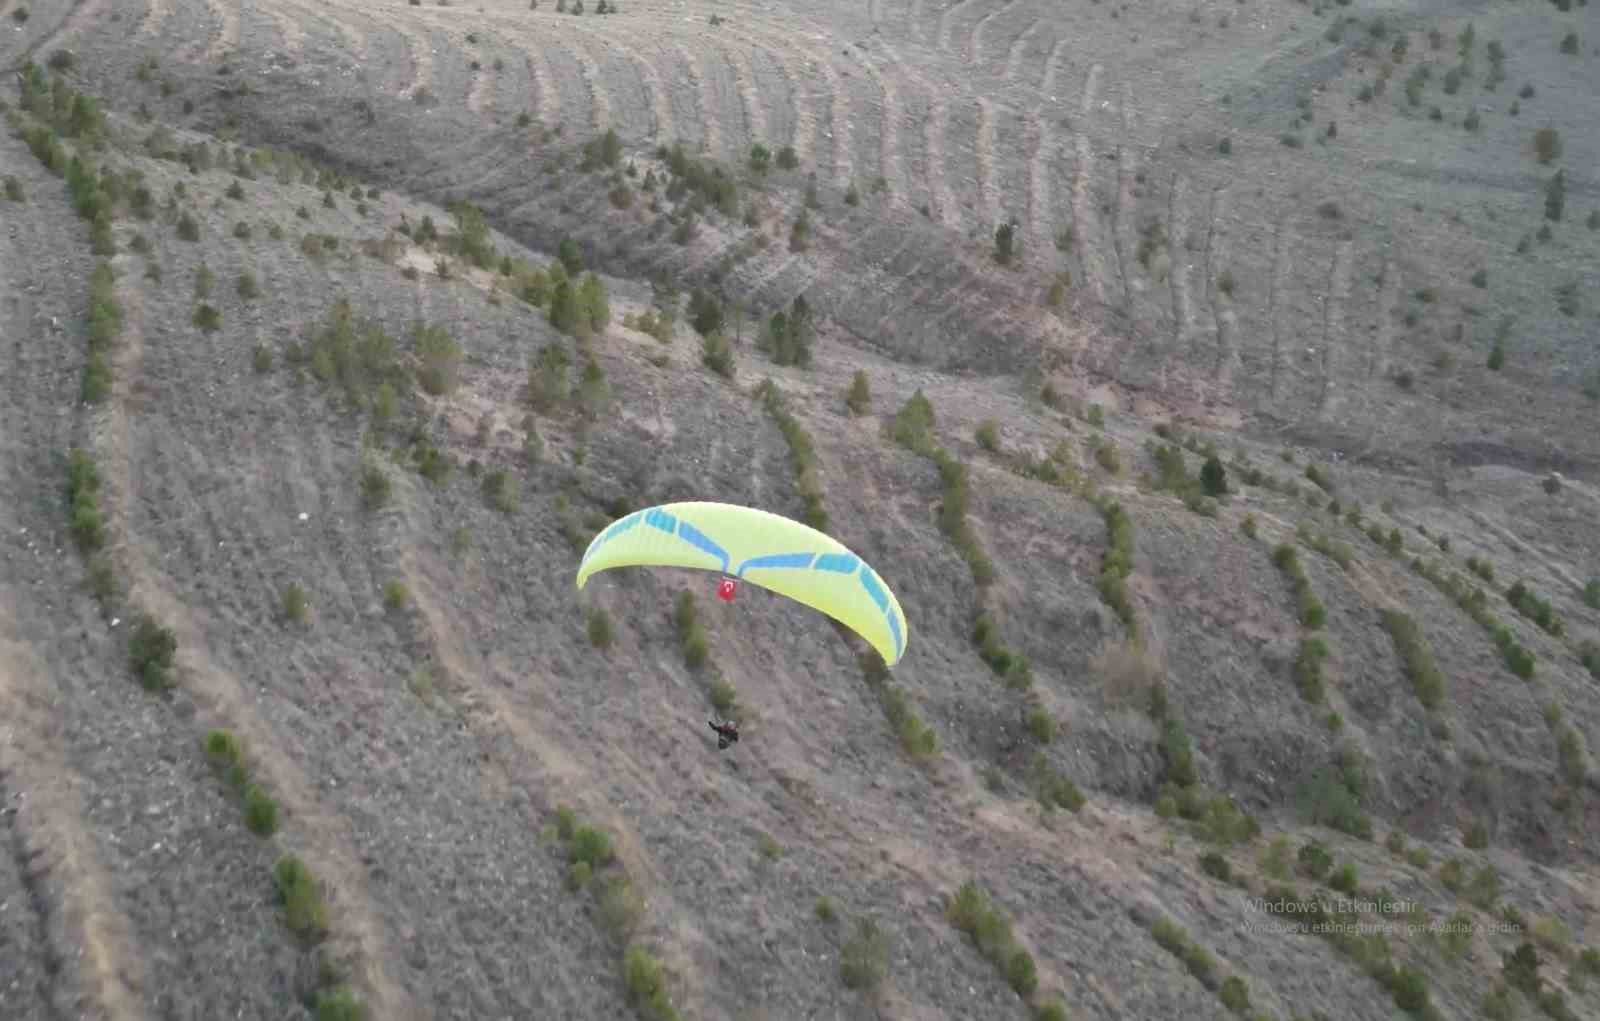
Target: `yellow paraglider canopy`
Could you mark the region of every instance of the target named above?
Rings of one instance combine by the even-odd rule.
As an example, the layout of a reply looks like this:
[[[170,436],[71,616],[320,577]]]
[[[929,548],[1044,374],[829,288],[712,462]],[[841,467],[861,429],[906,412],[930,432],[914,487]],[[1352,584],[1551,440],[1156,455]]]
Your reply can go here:
[[[595,572],[623,566],[659,566],[711,570],[755,584],[823,612],[858,633],[892,666],[902,657],[910,634],[898,600],[872,568],[838,541],[799,522],[758,509],[716,502],[682,502],[647,508],[619,518],[594,538],[583,556],[575,580],[580,591]]]

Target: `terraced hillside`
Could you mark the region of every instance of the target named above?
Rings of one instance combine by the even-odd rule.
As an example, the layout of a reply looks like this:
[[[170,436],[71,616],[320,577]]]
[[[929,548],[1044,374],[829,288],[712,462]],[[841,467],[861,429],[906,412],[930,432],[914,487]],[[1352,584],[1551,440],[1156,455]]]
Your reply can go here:
[[[1535,45],[1586,8],[1478,11],[1470,47],[1439,13],[1242,5],[1174,11],[967,2],[822,8],[625,3],[612,15],[507,5],[86,3],[27,12],[11,0],[3,55],[36,60],[6,84],[0,234],[0,997],[4,1017],[1336,1017],[1586,1017],[1600,1011],[1595,744],[1600,625],[1591,404],[1580,390],[1593,362],[1592,138],[1578,120],[1594,57]],[[911,653],[891,673],[811,612],[753,589],[724,607],[701,575],[628,570],[572,590],[576,560],[597,529],[633,507],[696,497],[730,500],[816,521],[883,571],[912,623]],[[1560,161],[1513,156],[1524,136],[1485,113],[1453,156],[1428,106],[1467,99],[1430,77],[1414,114],[1400,76],[1467,49],[1475,91],[1503,63],[1498,102],[1535,81],[1519,117],[1561,130]],[[1388,901],[1382,931],[1292,931],[1253,900]],[[1390,54],[1403,27],[1412,43],[1381,97],[1359,99],[1364,43]],[[1565,214],[1517,254],[1547,208],[1540,181],[1565,167]],[[719,756],[700,721],[715,711],[742,717],[746,739]],[[1276,138],[1316,84],[1300,149]],[[993,228],[1010,217],[1018,250],[1001,266]],[[1404,162],[1433,131],[1431,177]]]
[[[817,5],[637,3],[608,14],[560,12],[555,4],[336,3],[79,4],[50,22],[30,17],[19,40],[37,54],[61,44],[93,52],[101,81],[121,83],[147,51],[173,57],[128,100],[176,116],[187,101],[201,124],[325,148],[336,161],[422,195],[477,197],[496,222],[531,241],[584,228],[617,269],[692,271],[641,249],[641,229],[626,216],[599,217],[538,175],[546,129],[576,139],[612,128],[632,147],[676,141],[727,165],[742,165],[753,144],[792,148],[799,166],[767,187],[792,196],[812,172],[834,243],[798,259],[774,250],[724,278],[726,286],[768,307],[803,291],[837,306],[838,325],[859,339],[937,364],[1000,372],[1068,370],[1177,410],[1241,415],[1374,456],[1407,456],[1418,468],[1483,463],[1479,433],[1519,463],[1569,468],[1589,390],[1600,388],[1593,347],[1597,253],[1594,138],[1585,117],[1599,74],[1582,6],[1477,9],[1264,3],[1143,7],[1000,2]],[[1017,268],[996,273],[987,258],[997,224],[1017,223]],[[1061,273],[1071,277],[1065,322],[1040,301]],[[1556,171],[1564,171],[1565,209],[1547,221],[1544,198]],[[878,280],[870,305],[842,285],[856,278]],[[1497,343],[1508,357],[1497,372],[1484,365]],[[839,200],[853,185],[866,201],[853,209]],[[1548,129],[1559,154],[1540,149],[1536,133]]]

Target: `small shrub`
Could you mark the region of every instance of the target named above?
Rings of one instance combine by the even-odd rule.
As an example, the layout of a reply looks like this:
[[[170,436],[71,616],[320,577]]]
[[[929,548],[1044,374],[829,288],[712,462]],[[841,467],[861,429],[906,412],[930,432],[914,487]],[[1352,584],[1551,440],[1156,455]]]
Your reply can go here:
[[[1118,475],[1121,471],[1121,464],[1116,445],[1112,442],[1103,440],[1095,444],[1095,457],[1098,464],[1111,475]]]
[[[1480,821],[1473,821],[1463,833],[1463,844],[1469,849],[1480,850],[1488,846],[1488,831],[1484,823]]]
[[[876,988],[886,976],[889,962],[889,946],[887,938],[873,919],[863,918],[858,921],[855,933],[840,949],[840,976],[846,987],[858,990],[870,990]]]
[[[1351,863],[1345,863],[1335,870],[1328,880],[1328,885],[1335,890],[1352,896],[1358,888],[1358,874],[1356,866]]]
[[[1230,881],[1232,877],[1231,867],[1227,859],[1221,853],[1211,851],[1200,854],[1199,863],[1202,871],[1208,875],[1225,882]]]
[[[1281,835],[1274,839],[1262,853],[1261,866],[1263,873],[1274,879],[1287,879],[1290,873],[1290,843],[1287,836]]]
[[[193,324],[203,331],[208,333],[215,332],[221,328],[221,312],[214,306],[203,302],[196,306],[193,316]]]
[[[1047,744],[1054,740],[1056,733],[1056,724],[1054,718],[1047,712],[1039,707],[1028,711],[1025,721],[1026,727],[1035,740],[1043,744]]]
[[[613,640],[612,626],[607,611],[602,608],[596,608],[589,614],[588,623],[588,636],[592,645],[603,650],[609,648]]]
[[[1230,976],[1223,981],[1219,990],[1219,996],[1224,1006],[1236,1013],[1243,1014],[1248,1011],[1250,1004],[1248,988],[1245,982],[1237,976]]]
[[[1571,930],[1556,916],[1545,916],[1533,920],[1530,931],[1534,941],[1557,957],[1565,957],[1571,949],[1572,935]]]
[[[369,1014],[366,1006],[348,987],[341,985],[334,988],[317,990],[314,1003],[315,1009],[315,1021],[367,1021]]]
[[[492,470],[485,475],[481,484],[482,492],[487,505],[501,513],[508,514],[515,512],[518,505],[518,496],[512,476],[506,469],[501,468]]]
[[[1018,995],[1027,1000],[1037,989],[1038,985],[1037,968],[1032,955],[1025,950],[1018,948],[1006,959],[1005,972],[1008,983]]]
[[[383,590],[383,601],[385,608],[391,611],[398,611],[404,609],[410,602],[410,592],[404,581],[398,578],[393,578],[386,583]]]
[[[710,700],[716,712],[724,718],[730,717],[735,711],[737,704],[737,693],[735,688],[723,678],[719,677],[712,682],[709,693]],[[703,642],[704,636],[702,632],[698,636]]]
[[[852,414],[859,416],[866,414],[870,407],[870,387],[868,379],[864,371],[858,370],[852,379],[852,383],[846,395],[846,404]]]
[[[979,446],[988,452],[997,452],[999,448],[999,431],[998,423],[992,419],[987,419],[980,423],[975,432],[975,439]]]
[[[1524,941],[1511,952],[1503,955],[1502,972],[1505,983],[1509,986],[1534,996],[1538,994],[1542,980],[1539,974],[1541,963],[1536,947],[1530,942]]]
[[[370,511],[379,509],[388,503],[392,494],[392,483],[388,475],[375,459],[367,459],[363,465],[360,475],[360,490],[362,507]]]
[[[1535,130],[1533,138],[1533,142],[1535,154],[1539,162],[1543,164],[1548,164],[1561,156],[1563,149],[1562,141],[1559,132],[1550,126]]]
[[[598,869],[609,863],[615,855],[610,836],[606,831],[585,824],[572,827],[568,845],[568,861],[588,863],[592,869]]]
[[[245,791],[244,801],[246,825],[254,833],[259,836],[269,836],[276,832],[278,825],[278,803],[260,787],[252,784]]]
[[[252,273],[246,272],[239,277],[237,284],[237,293],[242,300],[251,300],[259,296],[260,292],[256,279]]]
[[[274,866],[274,877],[279,896],[284,906],[287,924],[291,930],[303,938],[314,941],[327,932],[327,909],[318,883],[311,872],[300,859],[292,855],[284,855]]]
[[[1314,841],[1309,841],[1300,848],[1297,857],[1297,865],[1300,872],[1310,878],[1320,880],[1328,874],[1332,867],[1332,857],[1324,846]]]
[[[736,370],[732,348],[727,339],[717,330],[702,338],[702,365],[728,380],[735,378]]]
[[[237,737],[231,731],[224,729],[215,729],[208,732],[203,744],[208,760],[214,768],[226,772],[239,768],[243,761],[242,746]]]
[[[994,233],[994,258],[1000,265],[1005,266],[1010,264],[1014,256],[1016,224],[1008,222],[998,226]]]
[[[461,348],[450,336],[443,326],[419,324],[414,332],[414,341],[421,363],[418,373],[418,381],[426,392],[435,396],[448,394],[454,391],[458,381],[459,366],[463,356]]]
[[[1418,698],[1425,708],[1432,709],[1439,705],[1444,696],[1444,678],[1434,662],[1431,650],[1414,620],[1402,612],[1395,610],[1384,610],[1382,616]]]
[[[782,847],[771,834],[763,833],[758,842],[758,851],[763,858],[770,861],[782,856]]]
[[[308,599],[304,590],[298,582],[291,582],[285,589],[281,598],[281,606],[285,619],[295,623],[301,623],[306,619],[308,608]]]
[[[676,1017],[676,1013],[668,1000],[666,981],[661,964],[646,950],[637,944],[629,944],[624,955],[624,980],[629,1002],[637,1008],[663,1021]],[[581,13],[581,0],[578,0],[576,13]]]

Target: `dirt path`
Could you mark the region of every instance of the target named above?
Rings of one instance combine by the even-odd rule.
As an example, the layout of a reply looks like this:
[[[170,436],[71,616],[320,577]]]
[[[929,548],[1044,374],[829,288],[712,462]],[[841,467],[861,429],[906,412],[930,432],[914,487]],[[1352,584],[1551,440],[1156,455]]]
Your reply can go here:
[[[56,695],[47,669],[17,632],[16,595],[0,583],[0,812],[16,813],[0,831],[11,838],[0,854],[14,854],[53,959],[45,962],[45,971],[57,974],[50,994],[59,1017],[136,1021],[146,1017],[137,991],[147,987],[144,963],[136,952],[129,920],[117,910],[110,880],[95,853],[92,839],[84,827],[85,813],[77,775],[67,761],[58,738],[61,724],[50,709]],[[58,894],[60,903],[51,903],[52,890]]]
[[[769,125],[764,103],[751,68],[748,54],[735,45],[728,45],[722,50],[731,69],[749,130],[749,142],[753,145],[758,142],[770,144]]]
[[[1035,108],[1027,116],[1026,143],[1029,169],[1027,202],[1029,235],[1023,246],[1024,256],[1044,266],[1053,272],[1057,264],[1056,235],[1053,211],[1050,172],[1056,153],[1056,145],[1051,120]]]
[[[950,190],[945,171],[946,158],[945,139],[948,123],[947,88],[933,85],[916,71],[913,64],[903,61],[896,50],[886,43],[881,43],[882,48],[914,88],[929,97],[929,113],[923,125],[927,149],[926,182],[930,197],[930,212],[934,221],[954,230],[961,230],[962,222],[960,207]]]
[[[1041,19],[1035,18],[1013,42],[1009,48],[1002,78],[1009,84],[1016,80],[1027,46],[1032,36],[1044,24]]]
[[[213,63],[221,61],[231,52],[238,49],[240,42],[240,4],[228,0],[206,0],[206,7],[220,20],[220,30],[217,38],[211,41],[204,51],[204,58]]]
[[[1096,160],[1084,126],[1096,102],[1102,67],[1098,62],[1089,69],[1080,103],[1080,121],[1075,126],[1073,141],[1076,158],[1072,187],[1072,213],[1075,232],[1074,247],[1080,257],[1082,285],[1087,286],[1095,304],[1106,304],[1106,278],[1104,225],[1093,199],[1092,189]]]
[[[1290,281],[1291,263],[1284,222],[1280,220],[1275,227],[1272,270],[1270,276],[1268,304],[1269,328],[1271,339],[1270,399],[1275,404],[1280,398],[1286,366],[1286,356],[1284,340],[1284,328],[1281,319],[1285,293]]]
[[[485,117],[488,113],[494,91],[492,73],[480,66],[479,70],[470,72],[471,80],[466,99],[467,108],[474,116]]]
[[[923,23],[925,19],[925,0],[912,0],[908,12],[908,27],[911,38],[918,42],[926,42],[926,34]]]
[[[981,0],[960,0],[941,14],[939,19],[937,45],[939,50],[948,53],[955,53],[953,42],[954,19],[960,14],[964,14],[967,9]]]
[[[1110,231],[1117,281],[1120,286],[1122,309],[1131,316],[1133,293],[1129,278],[1128,249],[1135,244],[1133,240],[1137,227],[1135,220],[1137,202],[1133,193],[1138,179],[1139,154],[1134,144],[1119,141],[1116,151],[1116,170],[1117,192],[1114,204]],[[1122,138],[1131,140],[1133,136],[1133,120],[1131,110],[1131,90],[1125,83],[1122,109],[1123,129]]]
[[[934,196],[933,211],[935,220],[950,229],[960,231],[964,228],[961,206],[951,190],[945,173],[946,147],[945,139],[949,123],[948,103],[942,90],[933,94],[929,117],[925,126],[929,156],[928,176],[930,192]]]
[[[613,126],[612,104],[599,63],[585,46],[568,42],[567,49],[579,65],[584,85],[590,97],[590,107],[593,131],[603,133]]]
[[[451,612],[448,594],[434,580],[441,570],[420,551],[428,546],[414,500],[403,497],[402,521],[406,535],[397,543],[400,575],[411,592],[414,606],[423,623],[424,640],[442,671],[444,685],[470,727],[484,737],[484,747],[515,749],[495,754],[516,784],[531,790],[542,790],[549,809],[562,802],[572,805],[582,816],[608,828],[615,839],[617,855],[638,887],[648,895],[647,915],[656,928],[673,930],[673,943],[657,950],[671,963],[675,1006],[687,1011],[705,1002],[704,981],[686,947],[705,941],[698,929],[674,903],[670,886],[630,822],[609,795],[610,785],[599,781],[564,744],[561,736],[567,728],[548,710],[506,695],[506,679],[481,652],[461,639],[470,629]],[[611,760],[612,781],[623,779],[647,801],[665,798],[658,779],[625,756]],[[617,748],[624,744],[624,735],[617,735]],[[619,779],[616,769],[630,775]]]
[[[542,53],[536,49],[522,49],[529,77],[535,84],[537,117],[541,125],[548,129],[559,123],[560,113],[560,97],[553,83],[553,78],[548,65]]]
[[[1188,234],[1187,208],[1188,182],[1183,174],[1175,172],[1170,182],[1167,215],[1168,250],[1170,254],[1168,276],[1173,324],[1173,352],[1186,358],[1194,356],[1193,346],[1199,341],[1194,327],[1189,286],[1190,256],[1185,245]]]
[[[280,2],[268,2],[255,7],[252,12],[271,21],[283,38],[283,45],[288,56],[298,59],[303,52],[306,35],[301,19],[303,15],[286,13],[286,6]]]
[[[1574,594],[1581,594],[1586,583],[1573,575],[1569,569],[1521,539],[1503,525],[1475,510],[1467,509],[1467,516],[1475,523],[1492,533],[1509,547],[1540,565],[1553,577],[1558,579],[1570,587]],[[1585,490],[1580,484],[1568,480],[1567,487]]]
[[[1024,0],[1008,0],[1008,2],[996,7],[989,13],[980,19],[974,28],[964,57],[965,63],[983,68],[987,67],[983,59],[984,34],[995,19],[1008,13]]]
[[[64,686],[93,685],[90,642],[71,626],[84,620],[75,588],[84,577],[67,532],[60,461],[82,431],[78,386],[86,355],[83,336],[68,318],[80,316],[90,260],[63,248],[44,262],[28,241],[40,229],[66,230],[65,246],[84,228],[38,182],[47,180],[25,151],[8,141],[0,144],[4,157],[28,160],[30,165],[12,164],[33,192],[8,228],[0,228],[0,482],[0,681],[0,858],[8,881],[5,923],[0,929],[0,977],[35,976],[36,988],[0,987],[0,1014],[32,1003],[53,1009],[46,1016],[114,1021],[140,1021],[145,1015],[140,994],[149,988],[147,967],[116,894],[115,879],[90,829],[85,782],[73,759],[72,705]],[[10,932],[26,928],[34,938],[8,943]],[[58,576],[50,586],[37,584],[46,573]]]
[[[174,0],[147,0],[147,6],[145,12],[140,21],[136,36],[141,41],[150,36],[158,34],[163,26],[172,16]]]
[[[1041,80],[1040,89],[1045,102],[1055,103],[1055,92],[1060,64],[1060,58],[1067,41],[1063,39],[1057,39],[1053,44],[1046,61],[1045,67]],[[1090,72],[1091,76],[1097,76],[1099,65],[1093,65]],[[1087,106],[1080,112],[1087,113]]]
[[[890,204],[904,208],[909,206],[906,177],[899,146],[899,132],[903,115],[893,78],[886,75],[868,59],[864,58],[859,65],[879,90],[882,98],[880,112],[881,117],[879,171],[888,183]]]
[[[596,19],[599,28],[591,28],[584,18],[566,17],[559,22],[563,30],[575,32],[595,46],[613,50],[620,54],[638,78],[650,112],[654,139],[665,142],[672,137],[673,121],[670,106],[670,98],[651,59],[636,46],[644,32],[630,22],[621,26],[613,26],[609,19]],[[585,70],[586,80],[603,81],[605,76],[596,63],[589,58],[595,69],[592,75],[589,70],[590,64],[582,64],[589,52],[585,49],[578,59]],[[607,91],[605,98],[605,106],[608,122],[596,129],[603,132],[607,127],[618,127],[618,122],[610,117],[617,111]],[[499,19],[503,31],[520,35],[528,34],[525,23]],[[653,48],[662,36],[645,44]],[[537,42],[536,36],[528,41]]]
[[[691,48],[675,41],[673,48],[685,65],[696,96],[699,119],[703,132],[702,148],[714,159],[723,159],[724,147],[720,125],[724,115],[718,108],[715,93],[697,57]]]
[[[1214,377],[1222,399],[1228,399],[1233,387],[1234,377],[1240,366],[1237,338],[1237,323],[1232,296],[1225,294],[1218,283],[1222,273],[1228,272],[1229,259],[1228,236],[1222,225],[1226,223],[1227,205],[1230,193],[1224,186],[1212,190],[1206,250],[1205,280],[1216,333],[1217,358]]]
[[[992,101],[980,96],[977,100],[978,109],[976,151],[981,213],[984,219],[983,227],[989,232],[999,226],[1001,218],[1001,201],[999,191],[995,147],[995,111]]]
[[[22,56],[29,59],[42,51],[55,49],[71,38],[82,33],[95,22],[100,20],[106,0],[75,0],[72,8],[53,30],[42,36],[24,50]],[[33,17],[39,17],[38,5],[33,5]]]
[[[393,15],[379,22],[373,18],[368,9],[351,0],[328,0],[330,9],[351,17],[351,21],[373,27],[388,28],[402,37],[412,66],[412,79],[409,90],[401,89],[404,93],[414,96],[425,90],[432,93],[434,85],[434,56],[431,40],[416,28],[412,20],[419,16],[408,7],[395,7]]]
[[[129,452],[133,425],[129,399],[140,379],[144,353],[143,300],[130,265],[123,265],[116,293],[125,313],[121,347],[116,351],[113,395],[95,432],[94,450],[104,478],[108,549],[129,582],[129,598],[172,629],[178,638],[177,665],[181,684],[194,693],[205,728],[227,726],[249,747],[257,768],[286,810],[285,837],[332,890],[333,939],[354,951],[354,982],[366,996],[375,1015],[406,1020],[424,1017],[389,973],[395,959],[367,888],[365,869],[351,837],[349,822],[320,803],[314,783],[278,742],[270,724],[259,715],[240,681],[211,658],[207,635],[226,631],[209,625],[210,611],[184,606],[161,571],[161,553],[148,539],[132,532],[130,509],[138,498]]]
[[[1375,315],[1372,349],[1369,353],[1366,371],[1370,377],[1385,378],[1390,374],[1391,355],[1395,328],[1393,311],[1401,302],[1402,284],[1400,268],[1393,254],[1391,241],[1390,253],[1386,256],[1381,269],[1381,282]]]
[[[1349,299],[1354,252],[1354,242],[1339,241],[1332,258],[1327,293],[1324,299],[1324,327],[1320,346],[1322,381],[1318,412],[1325,420],[1332,415],[1343,401],[1343,378],[1355,374],[1348,362],[1348,341],[1345,325],[1346,307]]]
[[[830,138],[833,146],[834,176],[836,187],[843,189],[848,187],[854,176],[853,145],[853,122],[850,97],[839,81],[837,69],[833,66],[831,56],[815,60],[815,66],[826,82],[826,93],[830,102]]]
[[[285,8],[296,12],[292,19],[299,29],[304,40],[306,24],[318,23],[331,28],[340,38],[340,47],[351,62],[359,66],[368,60],[367,33],[342,17],[338,9],[328,4],[316,4],[301,0],[266,0],[273,8]]]
[[[809,83],[804,74],[799,71],[795,62],[797,53],[807,59],[816,59],[814,48],[799,45],[796,40],[774,42],[762,36],[744,32],[733,26],[720,26],[719,32],[748,45],[752,53],[760,55],[760,59],[775,63],[784,79],[791,98],[793,133],[790,141],[802,166],[813,162],[817,125],[817,116]]]
[[[652,116],[653,140],[661,144],[667,144],[677,136],[668,89],[656,65],[661,56],[661,37],[644,38],[633,32],[625,33],[613,30],[605,33],[635,68],[645,89]]]

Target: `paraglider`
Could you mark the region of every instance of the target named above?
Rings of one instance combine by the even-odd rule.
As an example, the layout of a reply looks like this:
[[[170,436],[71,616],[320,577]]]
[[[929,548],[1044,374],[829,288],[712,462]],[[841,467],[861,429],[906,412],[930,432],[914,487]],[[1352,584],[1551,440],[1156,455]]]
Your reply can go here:
[[[708,720],[708,724],[718,735],[718,750],[725,750],[730,744],[739,742],[739,732],[736,722],[730,721],[723,723]]]
[[[617,519],[592,540],[578,567],[575,581],[580,591],[595,572],[629,566],[677,567],[719,572],[718,597],[731,604],[741,580],[815,608],[854,631],[876,650],[890,667],[903,657],[910,634],[897,598],[868,564],[836,540],[797,521],[754,508],[715,502],[681,502],[646,508]]]

